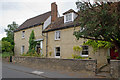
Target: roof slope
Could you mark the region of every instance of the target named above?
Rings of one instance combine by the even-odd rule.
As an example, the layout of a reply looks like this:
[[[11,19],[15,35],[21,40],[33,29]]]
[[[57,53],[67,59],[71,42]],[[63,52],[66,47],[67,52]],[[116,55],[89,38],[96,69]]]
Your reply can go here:
[[[63,29],[71,27],[78,26],[79,25],[78,18],[78,17],[73,21],[65,23],[64,22],[64,17],[63,16],[58,18],[57,18],[55,22],[50,24],[43,32],[47,32],[56,30]]]
[[[51,11],[45,13],[32,18],[28,19],[21,25],[15,30],[15,32],[18,31],[32,27],[39,25],[40,25],[44,22],[45,22],[46,19],[51,15]]]

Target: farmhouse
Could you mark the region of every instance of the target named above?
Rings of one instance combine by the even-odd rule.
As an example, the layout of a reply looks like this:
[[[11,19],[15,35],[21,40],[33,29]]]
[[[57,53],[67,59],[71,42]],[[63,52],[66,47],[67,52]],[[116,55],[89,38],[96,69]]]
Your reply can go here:
[[[97,59],[98,63],[103,64],[103,63],[107,63],[107,56],[109,56],[111,51],[109,50],[111,49],[102,49],[102,48],[97,51],[98,52],[93,52],[93,50],[91,46],[83,45],[83,43],[87,41],[86,39],[82,38],[79,40],[77,40],[73,33],[76,30],[82,30],[77,22],[78,17],[79,19],[79,14],[72,9],[69,10],[63,13],[63,16],[59,16],[58,14],[57,5],[55,2],[51,4],[51,11],[44,13],[35,17],[31,18],[27,20],[16,29],[14,33],[14,38],[15,46],[14,51],[16,56],[18,56],[24,53],[28,53],[27,52],[29,49],[29,38],[32,31],[33,30],[34,30],[35,36],[35,40],[37,43],[36,48],[36,52],[41,54],[45,56],[43,57],[50,58],[61,58],[65,59],[72,58],[72,57],[75,52],[73,49],[73,47],[78,46],[83,48],[80,52],[79,54],[80,56],[88,58],[89,57],[93,59]]]

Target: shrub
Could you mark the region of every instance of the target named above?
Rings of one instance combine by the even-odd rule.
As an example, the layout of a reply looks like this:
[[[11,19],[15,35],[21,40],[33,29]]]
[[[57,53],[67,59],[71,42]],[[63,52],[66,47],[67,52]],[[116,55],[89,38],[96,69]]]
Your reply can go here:
[[[4,58],[14,55],[13,54],[12,52],[4,52],[0,54],[1,57]]]

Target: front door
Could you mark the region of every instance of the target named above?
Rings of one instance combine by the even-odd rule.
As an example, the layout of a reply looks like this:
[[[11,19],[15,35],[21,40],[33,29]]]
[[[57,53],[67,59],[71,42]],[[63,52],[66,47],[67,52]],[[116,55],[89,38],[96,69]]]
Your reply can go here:
[[[116,50],[114,46],[113,48],[110,49],[110,53],[111,59],[116,59],[117,56],[118,58],[118,52],[114,51]]]
[[[37,52],[39,55],[40,51],[40,42],[37,42],[36,49],[37,47]]]

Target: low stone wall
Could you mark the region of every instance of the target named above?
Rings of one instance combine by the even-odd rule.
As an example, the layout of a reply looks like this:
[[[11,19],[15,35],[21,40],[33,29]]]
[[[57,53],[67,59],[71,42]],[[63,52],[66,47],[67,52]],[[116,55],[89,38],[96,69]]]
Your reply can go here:
[[[120,78],[120,60],[112,60],[110,61],[111,65],[110,63],[111,68],[110,73],[113,78]]]
[[[41,69],[52,69],[57,70],[72,71],[80,71],[78,72],[82,71],[86,71],[95,72],[96,64],[96,60],[91,60],[93,59],[89,60],[82,60],[76,59],[78,60],[70,59],[63,59],[49,58],[44,58],[30,57],[14,57],[13,60],[13,62],[21,63],[25,65],[33,66]]]

